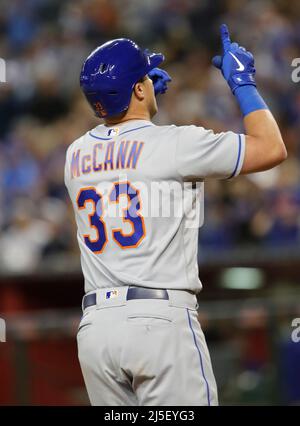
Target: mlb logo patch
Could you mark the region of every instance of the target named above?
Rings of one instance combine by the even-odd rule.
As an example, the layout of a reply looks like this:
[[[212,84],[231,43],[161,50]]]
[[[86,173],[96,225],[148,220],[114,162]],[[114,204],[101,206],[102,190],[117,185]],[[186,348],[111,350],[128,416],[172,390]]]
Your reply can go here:
[[[116,128],[109,129],[108,134],[109,137],[113,137],[118,136],[119,132],[119,128],[116,127]]]
[[[114,290],[106,292],[106,299],[111,299],[117,297],[118,297],[119,293],[118,294],[118,290]]]

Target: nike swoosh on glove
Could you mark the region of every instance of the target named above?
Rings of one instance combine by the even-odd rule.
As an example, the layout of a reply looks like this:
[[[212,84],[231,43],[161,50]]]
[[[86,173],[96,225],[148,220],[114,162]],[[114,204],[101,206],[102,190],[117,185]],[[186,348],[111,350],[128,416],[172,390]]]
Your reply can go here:
[[[149,77],[153,82],[155,94],[156,95],[159,93],[163,94],[167,91],[168,87],[167,83],[173,80],[171,78],[170,76],[166,71],[159,68],[153,68],[148,74]]]
[[[240,46],[236,43],[231,43],[229,32],[226,24],[222,24],[220,28],[221,39],[223,48],[223,55],[215,56],[212,60],[213,65],[221,70],[221,71],[233,94],[238,87],[248,85],[252,85],[256,87],[255,76],[254,58],[251,52],[245,50],[245,48]]]

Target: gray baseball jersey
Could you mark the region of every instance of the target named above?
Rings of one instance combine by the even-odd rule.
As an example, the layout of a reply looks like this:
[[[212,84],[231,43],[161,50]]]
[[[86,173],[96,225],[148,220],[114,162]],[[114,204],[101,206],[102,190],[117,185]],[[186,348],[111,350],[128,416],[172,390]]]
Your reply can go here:
[[[218,133],[195,126],[158,126],[149,121],[133,120],[122,123],[117,127],[98,126],[75,141],[68,149],[65,168],[65,182],[73,204],[78,230],[78,241],[81,252],[81,260],[86,292],[98,289],[128,285],[156,288],[191,290],[196,293],[200,291],[201,285],[198,276],[197,256],[198,228],[202,221],[203,197],[203,182],[206,177],[230,178],[239,174],[243,163],[245,148],[245,135],[230,132]],[[196,214],[200,205],[200,213]]]

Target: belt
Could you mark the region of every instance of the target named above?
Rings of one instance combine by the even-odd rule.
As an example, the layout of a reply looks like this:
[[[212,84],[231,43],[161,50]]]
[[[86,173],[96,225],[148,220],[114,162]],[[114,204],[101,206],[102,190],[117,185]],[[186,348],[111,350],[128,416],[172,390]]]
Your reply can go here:
[[[168,292],[164,289],[154,289],[142,287],[129,287],[127,293],[126,300],[147,299],[154,299],[169,300]],[[91,306],[96,305],[96,293],[92,293],[84,296],[83,301],[83,310]]]

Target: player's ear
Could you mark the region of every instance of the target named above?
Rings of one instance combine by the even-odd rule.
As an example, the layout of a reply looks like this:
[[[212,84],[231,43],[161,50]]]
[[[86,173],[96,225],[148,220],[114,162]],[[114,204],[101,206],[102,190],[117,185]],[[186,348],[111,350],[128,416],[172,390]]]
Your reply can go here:
[[[143,78],[136,83],[134,87],[134,93],[138,100],[143,101],[145,97],[145,88],[143,82],[144,82],[144,78]]]

